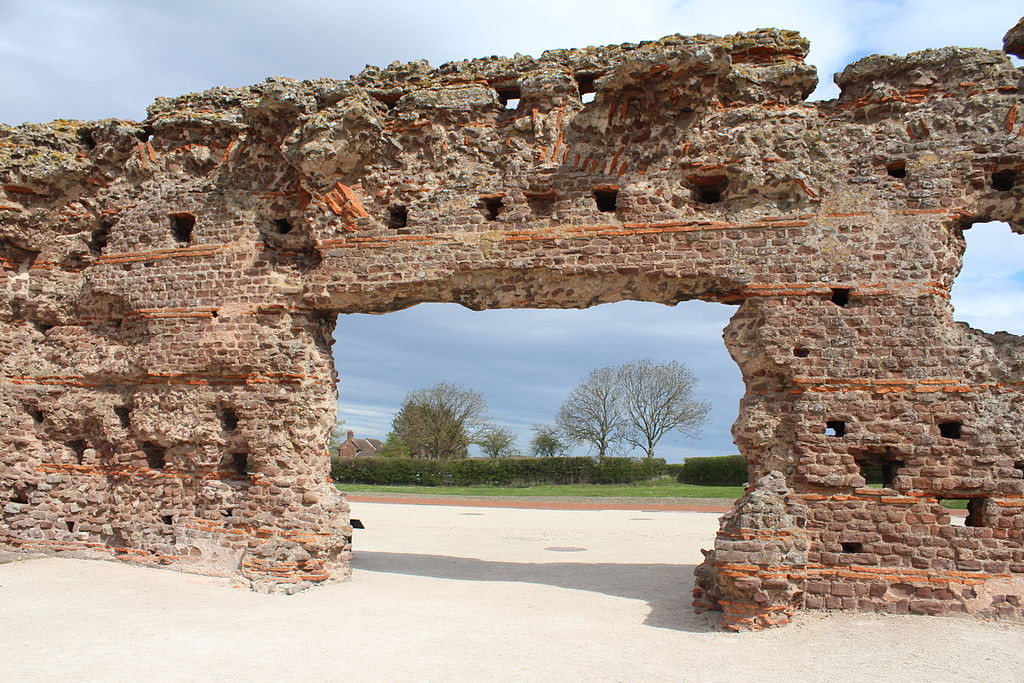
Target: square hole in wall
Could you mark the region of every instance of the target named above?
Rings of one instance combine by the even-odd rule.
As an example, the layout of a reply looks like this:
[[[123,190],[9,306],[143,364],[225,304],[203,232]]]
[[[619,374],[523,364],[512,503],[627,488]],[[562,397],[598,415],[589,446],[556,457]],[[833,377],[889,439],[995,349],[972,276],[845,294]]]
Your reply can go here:
[[[579,94],[584,102],[593,101],[593,96],[596,92],[596,85],[595,83],[597,75],[592,73],[579,73],[574,76],[576,82]],[[588,94],[591,98],[587,99]]]
[[[503,209],[503,199],[504,195],[498,194],[486,195],[480,198],[479,208],[487,221],[496,221]]]
[[[163,470],[166,465],[166,456],[165,451],[162,447],[155,444],[146,442],[141,445],[141,449],[145,455],[147,466],[153,470]]]
[[[602,212],[615,212],[617,208],[618,187],[603,186],[593,188],[593,195],[598,210]]]
[[[938,425],[941,437],[950,439],[958,439],[962,437],[962,423],[951,421],[940,423]]]
[[[967,515],[964,521],[964,526],[971,527],[982,527],[987,526],[985,511],[988,502],[987,498],[980,497],[964,498],[947,498],[939,497],[939,503],[944,507],[951,510],[967,510]]]
[[[825,435],[833,437],[841,437],[845,435],[847,430],[846,422],[838,420],[831,420],[826,422]]]
[[[852,291],[850,288],[833,288],[832,287],[830,301],[836,305],[841,307],[845,307],[848,305]]]
[[[121,427],[126,429],[130,427],[131,423],[131,416],[130,409],[126,406],[115,406],[113,410]]]
[[[863,544],[859,542],[842,542],[841,545],[843,553],[859,553],[863,552]]]
[[[232,407],[223,406],[218,410],[218,415],[222,431],[228,432],[232,432],[236,430],[239,423],[239,419],[236,412]]]
[[[401,98],[401,95],[391,94],[378,94],[373,95],[374,99],[382,104],[390,111],[396,108]]]
[[[991,184],[993,188],[998,191],[1005,192],[1011,191],[1015,186],[1017,179],[1017,172],[1012,169],[1003,169],[993,173],[991,177]]]
[[[891,177],[901,179],[903,179],[907,177],[906,162],[902,160],[892,162],[886,165],[887,174]]]
[[[692,175],[687,178],[693,186],[693,198],[698,202],[704,204],[714,204],[722,201],[729,183],[728,177],[723,175]]]
[[[893,451],[886,450],[879,452],[870,452],[860,455],[855,455],[855,461],[862,476],[868,485],[879,484],[885,488],[894,488],[894,482],[899,470],[905,464],[902,460],[898,459]]]
[[[66,444],[72,451],[75,457],[77,464],[83,464],[85,451],[88,445],[82,440],[75,440],[69,442]]]
[[[254,473],[254,462],[252,457],[249,453],[243,452],[231,453],[231,460],[232,468],[236,474],[248,476]]]
[[[516,110],[520,103],[522,95],[520,87],[505,87],[495,88],[499,102],[507,109]]]
[[[108,220],[101,220],[97,229],[92,234],[89,241],[89,249],[91,254],[95,257],[101,256],[107,245],[109,240],[111,228],[113,227],[113,223]]]
[[[387,223],[387,227],[392,229],[403,228],[408,225],[408,211],[406,207],[402,205],[394,205],[389,207],[389,211]]]
[[[169,215],[172,234],[176,242],[180,244],[187,244],[191,242],[193,231],[196,223],[196,219],[194,215],[190,213],[175,213]]]

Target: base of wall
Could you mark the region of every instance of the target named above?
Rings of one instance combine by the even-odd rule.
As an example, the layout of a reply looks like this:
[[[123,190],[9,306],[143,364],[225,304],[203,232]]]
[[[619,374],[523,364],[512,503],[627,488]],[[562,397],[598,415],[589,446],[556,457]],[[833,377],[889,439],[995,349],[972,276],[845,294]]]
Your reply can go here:
[[[235,580],[256,592],[293,594],[325,582],[343,581],[351,578],[351,536],[346,537],[326,558],[311,557],[306,550],[276,547],[266,542],[251,550],[238,550],[209,543],[196,542],[181,554],[169,554],[123,547],[111,547],[98,543],[40,539],[21,539],[6,535],[0,539],[0,550],[19,554],[64,556],[82,559],[125,562],[136,565]],[[206,549],[197,553],[198,548]]]
[[[798,610],[838,610],[883,613],[964,616],[1024,623],[1024,573],[947,570],[871,564],[810,562],[807,558],[814,555],[813,530],[807,529],[807,498],[788,491],[783,475],[774,472],[766,476],[723,517],[714,550],[704,551],[705,561],[696,568],[693,606],[700,611],[722,611],[722,628],[738,631],[755,630],[787,624]],[[937,548],[944,542],[935,537],[934,543]]]
[[[46,506],[50,501],[8,504],[3,511],[4,528],[0,528],[0,548],[15,552],[66,555],[79,558],[122,561],[142,566],[166,568],[183,572],[235,579],[257,592],[295,593],[326,581],[347,580],[351,575],[352,528],[349,524],[348,505],[332,484],[326,482],[312,486],[307,492],[312,502],[303,508],[302,518],[275,518],[265,513],[247,516],[236,507],[203,507],[208,516],[176,514],[164,518],[122,508],[111,510],[111,516],[125,523],[86,520],[65,523]]]

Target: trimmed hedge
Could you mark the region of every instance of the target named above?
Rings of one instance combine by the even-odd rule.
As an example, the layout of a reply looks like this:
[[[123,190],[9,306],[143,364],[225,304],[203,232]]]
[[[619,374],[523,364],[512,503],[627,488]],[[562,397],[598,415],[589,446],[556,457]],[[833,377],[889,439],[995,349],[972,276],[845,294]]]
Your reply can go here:
[[[332,458],[332,476],[337,483],[348,483],[437,486],[441,485],[468,486],[476,485],[523,486],[534,484],[619,484],[645,481],[666,473],[668,467],[662,458],[638,459],[610,457],[601,462],[585,457],[547,457],[533,458],[459,459],[447,461],[372,457],[368,458]]]
[[[687,484],[733,486],[747,483],[748,473],[747,464],[742,455],[732,455],[728,456],[691,458],[683,463],[681,471],[677,478],[679,482]]]
[[[666,464],[662,473],[662,474],[670,476],[680,482],[682,482],[681,475],[684,470],[685,465],[681,463],[673,463],[671,464]]]

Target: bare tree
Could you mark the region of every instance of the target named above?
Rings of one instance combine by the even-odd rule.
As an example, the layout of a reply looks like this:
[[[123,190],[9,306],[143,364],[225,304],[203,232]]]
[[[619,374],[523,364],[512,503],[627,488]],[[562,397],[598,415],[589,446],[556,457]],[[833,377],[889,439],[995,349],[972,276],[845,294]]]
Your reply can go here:
[[[620,392],[621,408],[627,425],[623,435],[627,442],[645,451],[648,458],[653,457],[655,446],[668,432],[675,431],[693,437],[699,433],[700,428],[707,419],[710,405],[694,396],[697,380],[686,366],[675,361],[660,364],[644,359],[624,365],[616,369],[616,383]]]
[[[413,456],[445,459],[467,457],[469,445],[478,432],[485,424],[486,401],[478,392],[442,381],[431,388],[412,391],[407,394],[400,410],[393,419],[392,433],[407,445]]]
[[[566,448],[559,430],[555,427],[548,425],[535,424],[531,429],[534,434],[530,446],[530,453],[539,457],[553,457],[565,452]]]
[[[600,368],[592,371],[569,395],[556,416],[556,423],[569,442],[576,444],[586,443],[596,450],[599,459],[603,459],[614,445],[624,439],[626,423],[617,384],[617,370],[613,368]]]
[[[489,425],[480,430],[472,442],[481,448],[487,456],[493,458],[517,456],[516,441],[514,433],[507,429],[493,425]]]

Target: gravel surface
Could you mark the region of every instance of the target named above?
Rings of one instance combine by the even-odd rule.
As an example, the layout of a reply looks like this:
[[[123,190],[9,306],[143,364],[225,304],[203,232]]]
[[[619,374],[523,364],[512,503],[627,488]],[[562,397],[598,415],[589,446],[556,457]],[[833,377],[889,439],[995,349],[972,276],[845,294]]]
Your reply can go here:
[[[545,510],[353,503],[353,514],[367,522],[366,531],[356,531],[352,581],[318,587],[294,596],[256,594],[224,580],[109,562],[48,558],[0,565],[0,658],[3,680],[279,681],[283,680],[404,681],[759,681],[1019,681],[1024,664],[1024,626],[952,618],[805,613],[785,628],[742,634],[720,632],[716,614],[696,614],[689,604],[694,569],[718,528],[718,514],[687,512]]]

